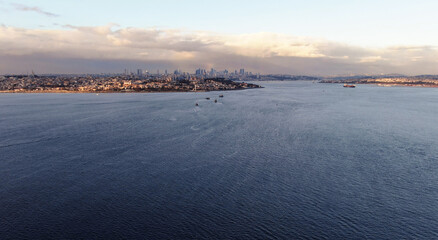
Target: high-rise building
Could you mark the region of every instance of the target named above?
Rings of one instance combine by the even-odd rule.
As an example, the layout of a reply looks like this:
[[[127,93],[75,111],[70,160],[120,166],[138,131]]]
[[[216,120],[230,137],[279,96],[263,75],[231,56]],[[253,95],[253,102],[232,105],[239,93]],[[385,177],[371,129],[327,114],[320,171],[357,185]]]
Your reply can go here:
[[[244,69],[240,69],[240,73],[239,71],[240,75],[244,75],[245,74],[245,70]]]
[[[137,74],[138,76],[142,76],[143,74],[143,73],[142,69],[137,69]]]
[[[207,73],[205,69],[202,69],[200,68],[196,70],[195,74],[198,75],[206,75]]]
[[[216,74],[216,70],[213,68],[211,68],[210,75],[213,76]]]

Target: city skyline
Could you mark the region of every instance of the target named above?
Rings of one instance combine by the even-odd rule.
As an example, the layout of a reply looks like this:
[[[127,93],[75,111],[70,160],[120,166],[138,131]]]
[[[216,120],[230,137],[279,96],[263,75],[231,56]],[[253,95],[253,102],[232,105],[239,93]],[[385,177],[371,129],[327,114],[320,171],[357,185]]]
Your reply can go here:
[[[438,40],[438,35],[433,31],[438,23],[438,17],[432,12],[438,5],[435,1],[420,1],[416,4],[406,1],[364,2],[340,0],[327,2],[314,0],[307,3],[295,1],[252,2],[244,1],[237,2],[225,1],[220,3],[195,1],[150,1],[146,3],[139,1],[112,2],[95,1],[85,4],[72,1],[53,2],[49,1],[2,1],[0,3],[0,74],[18,74],[33,71],[40,73],[120,73],[127,67],[134,69],[146,67],[152,71],[168,69],[180,69],[187,72],[197,68],[236,69],[244,68],[264,74],[278,73],[283,74],[331,75],[398,73],[411,75],[422,74],[438,74],[438,49],[435,44]]]

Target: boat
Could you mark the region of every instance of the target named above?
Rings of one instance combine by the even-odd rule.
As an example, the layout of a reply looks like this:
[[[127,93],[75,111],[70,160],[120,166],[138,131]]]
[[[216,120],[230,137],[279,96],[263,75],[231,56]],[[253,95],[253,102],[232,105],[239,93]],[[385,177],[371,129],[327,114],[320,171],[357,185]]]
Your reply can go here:
[[[199,106],[198,102],[197,104],[196,102],[195,106]]]
[[[353,84],[344,84],[344,86],[342,87],[349,88],[354,88],[357,86]]]
[[[214,102],[217,103],[217,100],[215,98]]]
[[[223,98],[225,96],[223,95],[219,95],[220,98]]]
[[[208,98],[207,96],[206,100],[210,100],[209,96]]]

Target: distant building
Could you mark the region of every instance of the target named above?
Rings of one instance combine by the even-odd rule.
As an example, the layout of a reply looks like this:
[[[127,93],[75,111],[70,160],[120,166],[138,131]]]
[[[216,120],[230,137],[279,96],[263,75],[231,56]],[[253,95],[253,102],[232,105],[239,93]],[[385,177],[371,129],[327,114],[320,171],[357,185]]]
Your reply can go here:
[[[202,69],[200,68],[196,70],[195,74],[198,75],[206,75],[207,73],[205,69]]]
[[[138,76],[142,76],[143,74],[143,73],[142,69],[137,69],[137,74]]]
[[[240,69],[240,70],[239,74],[242,75],[246,74],[245,73],[245,70],[244,69]]]

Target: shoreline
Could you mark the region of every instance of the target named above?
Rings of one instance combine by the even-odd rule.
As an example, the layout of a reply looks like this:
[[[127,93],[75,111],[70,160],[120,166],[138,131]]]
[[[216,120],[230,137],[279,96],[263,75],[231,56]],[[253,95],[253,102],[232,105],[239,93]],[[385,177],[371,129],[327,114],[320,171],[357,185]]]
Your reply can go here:
[[[11,76],[7,78],[0,78],[0,93],[141,93],[164,92],[198,92],[240,90],[254,88],[260,88],[260,85],[242,82],[235,82],[231,80],[223,78],[205,78],[193,76],[180,76],[178,80],[175,76],[165,76],[157,76],[146,79],[140,76],[95,77],[69,77],[55,76],[45,77],[23,76]]]
[[[402,87],[410,87],[427,88],[438,88],[438,85],[418,84],[394,84],[388,83],[390,84],[376,83],[370,83],[368,84],[373,84],[382,87],[393,87],[397,86]],[[366,85],[365,83],[364,85]]]
[[[263,88],[265,87],[258,86],[260,87],[243,88],[235,89],[214,90],[210,90],[188,91],[175,91],[177,90],[171,91],[173,90],[167,91],[74,91],[52,90],[44,90],[30,91],[26,91],[18,90],[20,91],[10,90],[0,90],[0,94],[2,93],[6,93],[15,94],[13,93],[22,94],[28,94],[49,93],[59,93],[78,94],[82,94],[86,93],[91,94],[106,94],[110,93],[125,94],[131,94],[136,93],[134,94],[159,93],[201,93],[210,92],[231,91],[246,90]]]
[[[365,85],[375,85],[381,87],[408,87],[427,88],[438,88],[438,85],[430,84],[415,84],[397,83],[367,83],[343,82],[321,82],[319,83],[332,84],[346,84]]]

